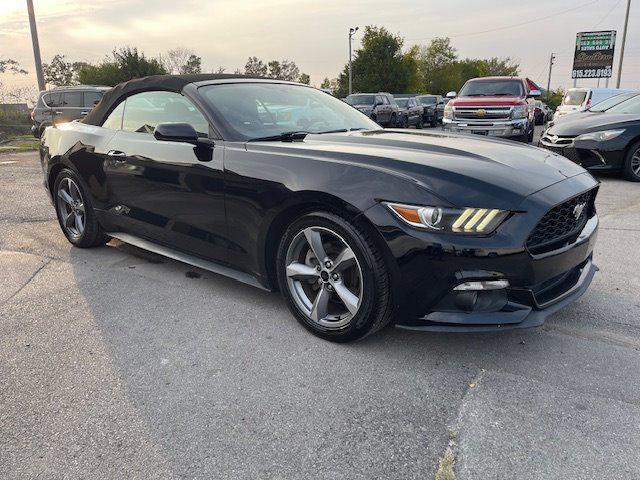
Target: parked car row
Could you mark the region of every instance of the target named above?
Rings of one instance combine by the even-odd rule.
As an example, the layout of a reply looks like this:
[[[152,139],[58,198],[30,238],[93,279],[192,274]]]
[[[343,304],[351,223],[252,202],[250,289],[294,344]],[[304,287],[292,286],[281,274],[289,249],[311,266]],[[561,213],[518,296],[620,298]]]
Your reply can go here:
[[[632,92],[630,90],[607,88],[571,88],[567,90],[563,98],[554,115],[554,120],[565,115],[583,111],[612,97],[624,93]]]
[[[442,120],[445,106],[449,99],[438,95],[410,93],[392,94],[384,92],[376,93],[361,93],[349,95],[344,100],[368,116],[382,126],[389,127],[405,128],[411,126],[422,129],[424,125],[436,126]]]

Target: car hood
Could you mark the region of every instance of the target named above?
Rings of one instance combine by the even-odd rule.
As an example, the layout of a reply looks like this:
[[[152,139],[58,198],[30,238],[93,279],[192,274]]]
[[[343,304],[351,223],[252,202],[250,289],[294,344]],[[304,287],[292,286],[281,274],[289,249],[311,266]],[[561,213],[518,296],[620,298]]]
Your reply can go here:
[[[377,130],[340,134],[308,135],[302,142],[248,143],[247,148],[251,150],[266,149],[274,153],[305,156],[333,162],[337,161],[383,171],[415,183],[456,206],[480,205],[486,207],[512,209],[516,207],[528,196],[555,183],[585,172],[583,168],[552,152],[527,145],[508,141],[440,132],[414,132],[403,130]]]
[[[449,102],[449,105],[456,106],[507,106],[520,105],[525,103],[525,98],[514,96],[462,96],[454,99]]]
[[[640,122],[640,115],[634,114],[592,113],[588,115],[582,114],[572,114],[565,117],[559,122],[554,124],[546,133],[561,136],[575,136],[586,133],[623,127],[627,124]]]

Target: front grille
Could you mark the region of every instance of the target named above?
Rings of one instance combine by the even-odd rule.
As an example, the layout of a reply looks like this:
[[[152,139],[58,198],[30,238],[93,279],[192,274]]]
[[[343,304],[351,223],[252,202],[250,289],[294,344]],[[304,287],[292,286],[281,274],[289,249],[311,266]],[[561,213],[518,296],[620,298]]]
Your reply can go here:
[[[485,120],[489,121],[494,120],[510,120],[511,108],[502,106],[498,107],[473,107],[454,107],[454,118],[457,120]]]
[[[577,196],[551,209],[541,220],[529,236],[526,245],[530,252],[534,254],[542,253],[560,248],[568,242],[574,241],[572,237],[578,235],[595,210],[594,203],[596,191],[595,189]]]
[[[545,148],[545,149],[555,153],[561,155],[575,163],[579,165],[582,163],[578,150],[572,146],[564,147],[559,145],[557,146],[550,146],[541,142],[541,147]]]

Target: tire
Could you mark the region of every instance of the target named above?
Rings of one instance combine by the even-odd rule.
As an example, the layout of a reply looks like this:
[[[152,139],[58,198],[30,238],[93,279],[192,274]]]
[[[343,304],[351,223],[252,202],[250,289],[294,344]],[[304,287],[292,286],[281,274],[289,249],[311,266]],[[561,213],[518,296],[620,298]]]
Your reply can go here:
[[[627,180],[636,182],[640,182],[640,141],[632,145],[627,154],[625,158],[625,162],[623,168],[624,176]]]
[[[92,200],[83,182],[77,174],[69,169],[63,169],[56,178],[52,194],[58,220],[61,228],[70,243],[77,247],[88,248],[103,245],[109,240],[97,220],[93,207]]]
[[[408,116],[403,116],[401,119],[400,124],[400,128],[405,128],[405,129],[409,128],[409,121]]]
[[[431,127],[434,128],[436,127],[438,123],[437,116],[434,115],[434,116],[431,121],[430,124]]]
[[[416,123],[416,128],[418,129],[422,129],[424,128],[424,124],[422,116],[420,116],[417,125]]]
[[[526,138],[526,142],[529,143],[533,142],[535,130],[535,127],[532,123],[531,128]]]
[[[397,113],[392,113],[389,124],[390,127],[394,127],[397,125],[396,114]]]
[[[382,256],[373,242],[361,227],[331,213],[318,211],[303,216],[293,222],[286,230],[279,245],[277,257],[277,273],[279,286],[289,308],[300,324],[318,337],[335,342],[347,342],[360,339],[381,329],[389,323],[392,317],[393,307],[388,269]],[[329,263],[318,263],[317,256],[325,256]],[[349,258],[348,262],[340,262],[340,258]]]
[[[371,120],[377,123],[377,116],[375,114],[371,114],[370,119],[371,117]]]

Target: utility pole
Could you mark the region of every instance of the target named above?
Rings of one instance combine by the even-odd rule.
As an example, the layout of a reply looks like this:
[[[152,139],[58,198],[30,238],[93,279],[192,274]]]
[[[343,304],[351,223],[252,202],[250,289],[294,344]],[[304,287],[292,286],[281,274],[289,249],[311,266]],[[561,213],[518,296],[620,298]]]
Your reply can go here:
[[[547,92],[551,91],[550,90],[550,84],[552,72],[552,67],[554,63],[555,57],[554,53],[551,53],[550,58],[549,70],[547,86]]]
[[[348,34],[349,42],[349,73],[348,92],[350,96],[352,92],[352,37],[359,28],[359,27],[356,26],[349,29],[349,36]]]
[[[30,26],[34,55],[35,66],[39,90],[42,91],[46,89],[42,67],[38,37],[33,4],[33,0],[27,0],[27,4]]]
[[[622,42],[619,61],[618,72],[616,84],[616,88],[620,88],[622,68],[624,53],[626,38],[628,23],[630,7],[631,0],[627,0],[627,4],[623,31]]]

